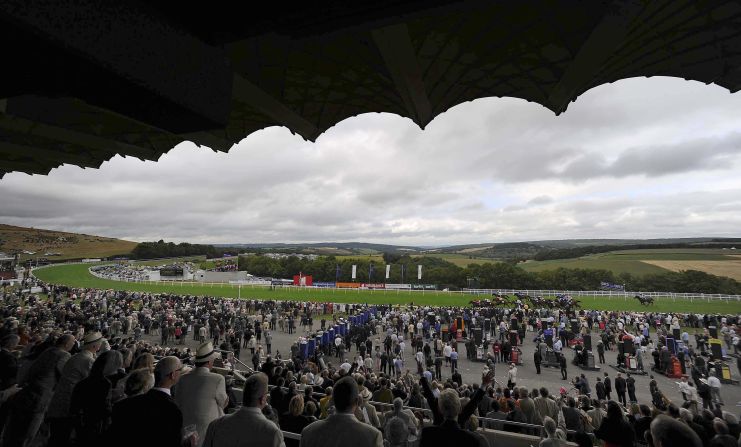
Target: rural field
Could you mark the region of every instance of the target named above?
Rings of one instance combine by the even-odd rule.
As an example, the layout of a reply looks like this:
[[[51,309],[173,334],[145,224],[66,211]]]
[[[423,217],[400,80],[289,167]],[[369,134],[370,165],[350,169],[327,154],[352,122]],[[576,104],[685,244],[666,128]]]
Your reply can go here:
[[[566,268],[599,269],[609,270],[617,274],[624,273],[639,275],[685,270],[697,270],[720,276],[725,276],[741,280],[741,256],[735,255],[735,251],[718,249],[705,249],[683,248],[677,249],[620,250],[606,253],[591,255],[573,259],[565,259],[541,261],[529,261],[518,265],[528,271],[542,271],[554,269],[561,267]]]
[[[67,285],[73,287],[85,287],[159,293],[170,293],[213,296],[234,298],[238,297],[258,299],[290,299],[310,301],[325,301],[351,303],[394,304],[413,304],[436,306],[459,306],[468,304],[475,296],[449,292],[378,291],[341,289],[302,289],[289,287],[272,289],[264,287],[237,286],[227,284],[139,283],[123,282],[96,278],[88,272],[89,264],[67,264],[41,268],[34,271],[35,276],[48,283]],[[675,301],[670,298],[659,298],[654,306],[644,307],[631,298],[615,297],[599,297],[577,296],[582,302],[582,308],[600,310],[642,310],[711,313],[736,313],[741,311],[741,303],[734,301],[692,301],[679,299]]]

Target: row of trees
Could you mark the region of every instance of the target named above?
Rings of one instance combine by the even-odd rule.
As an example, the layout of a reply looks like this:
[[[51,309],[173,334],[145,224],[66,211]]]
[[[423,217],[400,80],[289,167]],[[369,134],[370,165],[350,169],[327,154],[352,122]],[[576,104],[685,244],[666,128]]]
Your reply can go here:
[[[717,276],[698,271],[671,272],[639,276],[623,273],[619,275],[607,270],[589,269],[571,269],[561,268],[540,272],[528,272],[511,263],[496,263],[472,264],[466,267],[460,267],[442,259],[429,257],[387,256],[385,261],[376,262],[365,259],[339,259],[332,256],[322,257],[315,260],[301,259],[295,256],[279,259],[258,255],[240,257],[239,268],[257,276],[287,278],[300,273],[313,276],[314,281],[330,282],[339,281],[436,284],[440,288],[458,289],[463,288],[590,290],[598,290],[602,281],[625,285],[629,291],[663,291],[697,293],[741,294],[741,283],[730,278]],[[391,260],[390,279],[385,279],[385,264]],[[417,279],[417,265],[423,265],[422,281]],[[352,264],[357,266],[356,280],[351,279]],[[402,265],[406,267],[402,281]]]
[[[166,242],[160,240],[156,242],[144,242],[137,244],[131,254],[131,258],[136,259],[153,259],[177,257],[205,255],[209,258],[220,257],[227,253],[236,253],[235,249],[226,247],[216,247],[209,245],[182,243],[176,244],[172,242]]]

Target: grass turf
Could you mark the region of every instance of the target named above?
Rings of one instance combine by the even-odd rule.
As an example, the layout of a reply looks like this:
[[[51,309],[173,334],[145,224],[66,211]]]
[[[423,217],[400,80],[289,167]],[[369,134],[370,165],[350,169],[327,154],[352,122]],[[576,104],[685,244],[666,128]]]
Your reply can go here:
[[[34,271],[36,277],[48,283],[80,287],[123,290],[156,293],[173,293],[187,295],[200,295],[235,298],[239,296],[243,298],[335,302],[350,303],[393,304],[410,304],[437,306],[458,306],[467,305],[474,296],[459,293],[436,291],[415,291],[340,289],[327,289],[271,288],[243,286],[240,288],[231,284],[137,283],[117,281],[97,278],[89,273],[87,264],[68,264],[42,268]],[[705,301],[664,298],[659,298],[655,304],[649,307],[641,306],[635,299],[619,297],[605,297],[575,296],[581,300],[583,309],[608,310],[665,311],[707,313],[741,313],[741,301]]]

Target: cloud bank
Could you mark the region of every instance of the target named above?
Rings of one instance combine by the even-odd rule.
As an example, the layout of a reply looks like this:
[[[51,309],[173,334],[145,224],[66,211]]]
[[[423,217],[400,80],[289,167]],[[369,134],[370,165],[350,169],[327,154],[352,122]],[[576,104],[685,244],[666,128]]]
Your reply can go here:
[[[739,236],[741,218],[741,94],[732,95],[719,87],[667,78],[625,80],[588,91],[559,118],[541,106],[512,98],[482,99],[458,106],[437,117],[424,131],[408,120],[391,114],[367,114],[345,120],[322,135],[315,143],[306,142],[283,128],[268,128],[249,136],[226,153],[217,153],[185,141],[154,163],[118,156],[97,170],[64,166],[43,177],[14,173],[0,180],[0,222],[138,240],[165,240],[211,243],[356,241],[428,245],[570,238],[637,238],[707,236]]]

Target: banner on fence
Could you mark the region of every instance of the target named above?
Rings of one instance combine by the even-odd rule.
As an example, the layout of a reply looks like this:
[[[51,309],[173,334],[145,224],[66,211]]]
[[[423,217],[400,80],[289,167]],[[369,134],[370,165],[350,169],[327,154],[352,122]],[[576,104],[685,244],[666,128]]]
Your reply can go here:
[[[624,290],[624,285],[619,284],[615,284],[608,282],[604,282],[604,281],[600,283],[600,288],[603,290]]]
[[[436,290],[436,285],[432,284],[411,284],[411,289],[414,290]]]
[[[337,282],[336,285],[337,288],[360,288],[360,283],[352,282]]]

